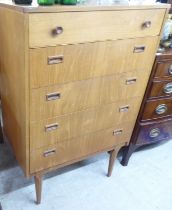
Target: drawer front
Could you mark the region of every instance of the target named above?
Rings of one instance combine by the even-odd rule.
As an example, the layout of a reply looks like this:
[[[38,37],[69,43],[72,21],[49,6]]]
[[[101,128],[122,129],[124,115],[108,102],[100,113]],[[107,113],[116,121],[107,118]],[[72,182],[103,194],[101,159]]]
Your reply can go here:
[[[112,128],[106,130],[90,134],[76,138],[72,139],[69,141],[65,141],[48,147],[44,147],[35,151],[31,152],[30,157],[30,173],[33,173],[53,166],[62,164],[69,161],[75,160],[75,159],[84,157],[91,154],[105,150],[107,150],[117,145],[122,143],[129,142],[131,136],[131,132],[127,132],[123,131],[122,133],[118,133]]]
[[[142,120],[154,119],[164,117],[171,115],[172,115],[172,98],[168,99],[163,99],[152,101],[147,101],[146,103],[142,117]]]
[[[30,74],[31,88],[37,88],[45,86],[58,84],[65,83],[73,81],[82,80],[100,76],[109,75],[133,71],[148,71],[153,63],[156,48],[158,41],[158,37],[146,37],[148,38],[143,38],[123,40],[89,43],[82,44],[61,46],[44,48],[34,49],[30,49]],[[140,52],[136,51],[141,48]]]
[[[29,44],[31,48],[43,47],[48,46],[55,46],[61,44],[74,44],[79,43],[99,41],[110,40],[123,39],[137,37],[154,36],[159,35],[165,12],[165,9],[157,9],[153,10],[146,10],[112,11],[105,11],[83,12],[73,12],[57,13],[29,14]]]
[[[167,77],[172,80],[172,61],[170,62],[164,61],[166,62],[161,62],[157,63],[157,67],[155,75],[155,78]]]
[[[124,74],[109,76],[92,79],[65,84],[66,85],[53,86],[45,88],[36,89],[32,89],[31,94],[31,101],[30,99],[31,107],[30,114],[31,118],[31,122],[54,117],[79,111],[89,108],[111,103],[139,96],[143,97],[149,74],[141,72],[132,72]]]
[[[156,122],[152,124],[144,125],[140,125],[140,129],[136,144],[139,145],[146,144],[158,141],[167,140],[172,139],[172,120],[168,121]]]
[[[154,81],[153,80],[152,85],[150,93],[148,97],[151,98],[159,97],[172,96],[172,80],[170,81]]]
[[[54,144],[58,142],[61,142],[65,140],[73,138],[93,132],[113,127],[114,129],[119,130],[117,129],[127,130],[131,131],[133,129],[135,122],[139,109],[141,102],[141,98],[135,98],[133,99],[127,100],[111,104],[106,105],[99,108],[96,108],[74,113],[69,115],[64,116],[45,120],[40,122],[31,123],[30,128],[30,147],[31,151],[42,147]]]

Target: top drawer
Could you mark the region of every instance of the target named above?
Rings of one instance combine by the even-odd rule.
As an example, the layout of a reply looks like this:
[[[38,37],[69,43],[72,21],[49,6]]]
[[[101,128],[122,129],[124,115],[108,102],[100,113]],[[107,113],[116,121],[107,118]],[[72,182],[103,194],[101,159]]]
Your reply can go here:
[[[139,37],[150,36],[154,36],[159,34],[164,17],[165,11],[164,9],[155,9],[151,10],[145,10],[111,11],[105,11],[83,12],[75,12],[53,13],[45,13],[29,14],[29,46],[32,48],[50,46],[55,46],[59,44],[71,44],[88,42],[109,40],[113,40],[127,38]]]

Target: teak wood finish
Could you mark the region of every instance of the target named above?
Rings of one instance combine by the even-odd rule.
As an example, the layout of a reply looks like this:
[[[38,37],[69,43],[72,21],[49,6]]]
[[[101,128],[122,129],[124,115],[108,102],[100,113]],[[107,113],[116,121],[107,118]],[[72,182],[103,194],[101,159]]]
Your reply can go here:
[[[171,87],[172,81],[172,50],[170,49],[163,53],[157,54],[152,71],[145,94],[139,113],[135,126],[129,146],[127,147],[123,157],[122,163],[125,167],[128,163],[129,159],[134,151],[139,147],[145,145],[165,140],[170,140],[172,137],[172,106],[171,108],[172,101],[172,97],[171,93],[172,91]],[[160,112],[157,111],[160,110]]]
[[[109,40],[125,39],[128,38],[138,37],[155,36],[160,33],[160,25],[162,24],[162,20],[164,16],[164,9],[151,10],[146,10],[110,11],[97,11],[89,13],[89,15],[85,12],[60,13],[42,14],[31,14],[29,17],[29,47],[34,48],[48,46],[55,46],[59,44],[72,44],[89,42]],[[64,32],[58,37],[53,37],[51,33],[52,29],[57,28],[57,21],[58,19],[58,24],[64,28]],[[152,25],[149,30],[143,30],[141,25],[145,22],[145,18],[152,22]],[[130,24],[127,24],[128,20],[128,17],[130,17]]]
[[[110,154],[108,176],[111,175],[114,162],[120,148],[129,143],[133,129],[151,70],[159,40],[162,27],[168,11],[168,6],[158,4],[146,6],[98,6],[82,5],[78,6],[26,7],[0,3],[0,39],[2,44],[0,55],[1,70],[0,75],[0,87],[2,98],[2,105],[4,124],[4,133],[10,141],[17,159],[27,177],[35,176],[35,183],[37,198],[37,204],[41,202],[42,175],[47,172],[84,159],[92,155],[109,150]]]

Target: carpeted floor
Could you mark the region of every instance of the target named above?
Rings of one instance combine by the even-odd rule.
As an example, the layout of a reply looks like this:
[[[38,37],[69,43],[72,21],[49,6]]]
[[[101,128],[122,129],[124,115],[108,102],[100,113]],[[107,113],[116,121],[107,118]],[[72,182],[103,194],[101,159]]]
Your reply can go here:
[[[106,153],[64,168],[48,174],[45,178],[43,185],[42,205],[35,205],[35,192],[33,183],[33,179],[29,180],[24,178],[21,170],[18,166],[7,144],[0,145],[0,199],[3,210],[127,210],[172,210],[172,141],[161,144],[158,144],[144,148],[134,153],[129,163],[128,167],[121,166],[119,162],[121,158],[121,155],[119,155],[111,178],[106,177],[108,161],[108,154]]]

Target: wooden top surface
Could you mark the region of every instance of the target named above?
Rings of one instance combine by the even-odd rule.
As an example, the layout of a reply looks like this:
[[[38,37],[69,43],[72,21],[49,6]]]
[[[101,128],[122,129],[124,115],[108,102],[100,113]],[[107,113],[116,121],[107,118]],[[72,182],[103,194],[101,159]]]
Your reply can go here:
[[[0,7],[2,7],[7,8],[26,13],[42,13],[46,12],[46,13],[74,11],[90,11],[109,10],[119,10],[138,9],[149,9],[170,8],[170,4],[160,4],[162,3],[146,4],[141,3],[139,4],[134,4],[134,5],[130,3],[106,3],[109,1],[101,0],[86,0],[85,3],[80,4],[72,6],[68,5],[68,6],[61,5],[45,6],[38,6],[38,5],[35,0],[33,0],[33,1],[32,5],[28,6],[29,5],[17,5],[12,2],[12,0],[0,0]]]

